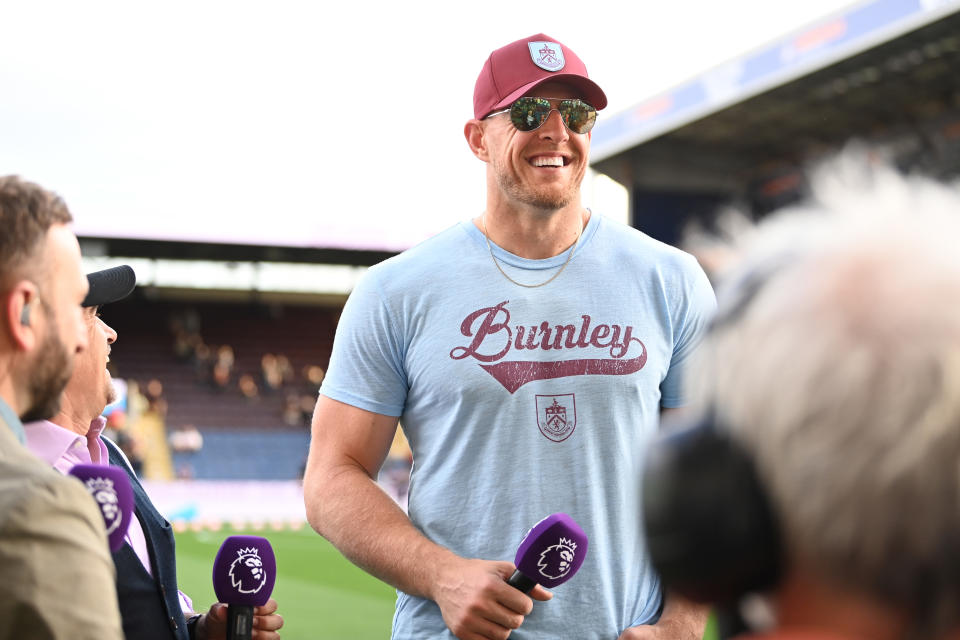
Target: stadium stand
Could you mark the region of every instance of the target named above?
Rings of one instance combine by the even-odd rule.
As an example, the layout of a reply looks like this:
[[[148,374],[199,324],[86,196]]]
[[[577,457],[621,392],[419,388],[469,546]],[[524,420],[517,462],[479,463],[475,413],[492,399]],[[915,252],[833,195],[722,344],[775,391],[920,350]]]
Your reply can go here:
[[[862,141],[904,169],[918,169],[943,179],[960,175],[960,7],[957,0],[868,0],[827,17],[612,116],[599,120],[593,134],[592,167],[629,187],[631,224],[662,241],[677,244],[689,220],[706,221],[726,204],[735,204],[760,216],[805,194],[805,168],[813,162],[838,151],[852,140]]]
[[[119,339],[110,355],[114,376],[135,383],[145,397],[146,409],[136,423],[136,436],[143,441],[145,476],[152,478],[299,480],[309,443],[309,417],[321,376],[308,379],[308,373],[322,372],[328,361],[338,310],[315,306],[286,306],[203,302],[151,301],[140,292],[129,300],[103,309],[104,320],[119,331]],[[263,378],[263,354],[282,354],[289,363],[287,378],[272,388]],[[194,349],[185,352],[176,339],[186,319],[199,339],[192,347],[202,346],[213,356],[209,361],[199,357]],[[229,372],[218,386],[212,379],[216,353],[228,344],[232,353]],[[244,395],[238,383],[243,377],[257,389]],[[197,432],[198,446],[183,438],[184,431]],[[296,413],[291,420],[288,406],[292,398],[296,400]]]
[[[114,304],[104,310],[105,320],[120,332],[120,339],[110,357],[119,377],[135,380],[145,389],[152,378],[162,382],[168,426],[192,424],[201,429],[220,428],[281,428],[290,427],[283,421],[284,389],[270,391],[261,384],[261,359],[266,352],[287,354],[296,377],[289,390],[312,394],[316,392],[302,376],[303,369],[310,366],[327,367],[337,313],[323,308],[299,307],[265,308],[243,305],[207,303],[192,304],[136,301]],[[201,318],[200,336],[212,350],[230,344],[235,358],[227,384],[221,388],[207,381],[204,364],[191,357],[178,357],[174,350],[174,335],[170,326],[171,320],[189,308]],[[249,375],[257,381],[259,391],[256,398],[245,398],[236,384],[242,375]]]

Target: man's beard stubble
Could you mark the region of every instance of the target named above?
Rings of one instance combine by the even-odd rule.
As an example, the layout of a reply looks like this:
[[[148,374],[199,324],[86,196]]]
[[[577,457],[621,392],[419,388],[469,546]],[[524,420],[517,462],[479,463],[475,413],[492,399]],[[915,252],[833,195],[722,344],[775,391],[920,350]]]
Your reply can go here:
[[[516,177],[495,164],[497,182],[500,189],[512,198],[529,206],[546,211],[553,211],[561,209],[573,202],[576,190],[573,186],[559,193],[537,191],[524,184]]]
[[[21,416],[23,423],[39,420],[46,420],[58,413],[61,403],[62,393],[70,378],[74,361],[55,330],[56,325],[52,322],[48,338],[40,346],[36,354],[33,368],[29,371],[28,390],[31,404]]]
[[[106,406],[111,404],[115,402],[118,398],[118,394],[112,378],[111,376],[106,383],[106,391],[105,396]]]

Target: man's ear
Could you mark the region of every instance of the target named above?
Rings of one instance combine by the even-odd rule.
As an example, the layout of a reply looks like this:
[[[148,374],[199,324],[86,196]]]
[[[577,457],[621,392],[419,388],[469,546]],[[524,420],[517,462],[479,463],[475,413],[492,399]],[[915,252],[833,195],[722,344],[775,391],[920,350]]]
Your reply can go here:
[[[2,298],[4,322],[8,328],[10,340],[18,350],[28,351],[35,347],[35,333],[31,325],[32,310],[37,299],[37,288],[31,282],[24,280],[16,283]]]
[[[471,150],[476,157],[485,162],[489,162],[489,152],[487,146],[487,141],[485,135],[485,128],[482,122],[476,119],[471,119],[464,125],[464,135]]]

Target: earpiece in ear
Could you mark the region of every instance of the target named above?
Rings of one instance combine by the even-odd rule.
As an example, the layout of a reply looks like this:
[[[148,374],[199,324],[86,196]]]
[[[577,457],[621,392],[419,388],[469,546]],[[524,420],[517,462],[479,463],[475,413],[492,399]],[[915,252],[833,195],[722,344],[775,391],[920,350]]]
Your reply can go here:
[[[28,326],[30,325],[30,316],[31,302],[25,302],[20,315],[20,321],[21,325]]]

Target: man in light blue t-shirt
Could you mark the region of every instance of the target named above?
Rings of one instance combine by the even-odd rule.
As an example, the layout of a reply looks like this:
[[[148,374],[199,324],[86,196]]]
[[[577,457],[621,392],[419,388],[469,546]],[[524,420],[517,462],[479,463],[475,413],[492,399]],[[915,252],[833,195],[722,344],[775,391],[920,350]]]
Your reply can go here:
[[[588,164],[590,129],[606,98],[573,50],[539,33],[492,52],[475,84],[474,117],[463,128],[469,147],[487,166],[487,203],[482,213],[371,269],[344,308],[315,415],[304,489],[310,523],[355,563],[399,589],[392,637],[396,640],[458,638],[700,639],[706,612],[677,598],[664,598],[647,558],[640,528],[639,466],[647,439],[658,427],[661,410],[682,406],[681,372],[716,302],[705,275],[691,256],[581,207],[580,185]],[[516,547],[529,527],[554,511],[567,513],[583,527],[591,544],[580,572],[552,594],[539,585],[528,596],[506,584]],[[414,455],[407,516],[374,482],[401,419]]]

